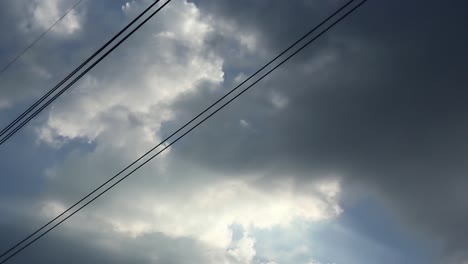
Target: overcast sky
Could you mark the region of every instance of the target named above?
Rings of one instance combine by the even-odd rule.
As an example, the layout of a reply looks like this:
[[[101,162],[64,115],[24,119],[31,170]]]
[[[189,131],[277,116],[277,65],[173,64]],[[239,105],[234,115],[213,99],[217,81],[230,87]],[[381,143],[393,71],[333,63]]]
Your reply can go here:
[[[10,263],[152,263],[171,264],[194,263],[219,264],[381,264],[468,264],[468,76],[467,72],[468,50],[468,4],[462,0],[370,0],[364,6],[228,107],[121,184],[13,259]],[[166,8],[41,114],[0,148],[0,248],[1,252],[52,218],[138,157],[253,72],[343,4],[343,0],[173,0]],[[149,4],[149,0],[85,0],[0,77],[0,123],[2,128],[65,76]],[[5,65],[73,5],[76,0],[0,0],[0,66]]]

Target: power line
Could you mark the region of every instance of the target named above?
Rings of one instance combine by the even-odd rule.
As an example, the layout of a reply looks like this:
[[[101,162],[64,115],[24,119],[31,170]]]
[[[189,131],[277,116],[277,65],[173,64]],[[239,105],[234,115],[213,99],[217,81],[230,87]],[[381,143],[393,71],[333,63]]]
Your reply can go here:
[[[200,113],[170,135],[163,140],[157,145],[148,151],[126,167],[118,173],[96,188],[91,192],[78,201],[63,212],[37,230],[15,245],[0,255],[0,258],[4,256],[33,236],[35,235],[53,222],[68,212],[97,191],[119,176],[125,171],[159,147],[165,142],[170,139],[179,132],[185,128],[216,105],[254,77],[295,46],[310,35],[336,15],[351,4],[355,0],[351,0],[341,7],[312,29],[310,30],[303,36],[292,44],[246,79],[216,101],[206,108]]]
[[[172,0],[167,1],[151,14],[111,48],[91,65],[87,68],[67,85],[58,92],[38,109],[34,111],[35,108],[43,102],[66,82],[98,55],[123,33],[136,22],[145,14],[157,4],[161,0],[156,0],[146,9],[100,48],[74,70],[66,77],[49,91],[18,117],[0,132],[0,146],[4,143],[12,136],[54,101],[100,62],[119,46],[142,26],[147,22]],[[21,122],[26,116],[32,112],[33,111],[35,112],[29,116],[25,120]],[[21,123],[17,125],[20,121]]]
[[[355,6],[318,34],[280,62],[274,67],[268,71],[251,84],[219,107],[192,127],[156,153],[128,173],[117,181],[105,189],[93,198],[81,206],[76,210],[35,238],[17,250],[1,262],[0,264],[4,263],[23,250],[41,238],[94,201],[138,170],[168,148],[177,142],[203,123],[240,96],[266,77],[301,51],[353,12],[369,0],[364,0]],[[249,80],[259,73],[258,71],[252,75],[215,102],[172,134],[124,169],[82,199],[74,205],[68,209],[30,236],[29,238],[69,211],[74,207],[121,174],[126,170],[149,154],[187,126],[198,118]],[[348,1],[348,3],[322,22],[320,25],[322,25],[355,0]],[[310,34],[309,32],[297,42],[281,53],[283,54],[289,50]],[[261,68],[265,68],[278,58],[278,56]],[[13,247],[14,248],[19,246],[22,242]],[[5,252],[2,256],[6,254]]]
[[[79,0],[69,9],[56,21],[45,31],[26,47],[12,60],[3,67],[0,71],[0,76],[13,64],[21,57],[31,48],[40,40],[53,28],[61,21],[73,10],[84,0]]]
[[[88,202],[66,218],[59,223],[55,225],[46,232],[50,231],[64,221],[69,218],[83,208],[103,194],[112,188],[117,184],[122,181],[151,160],[180,139],[204,122],[217,112],[223,108],[264,78],[294,56],[303,49],[331,28],[360,6],[368,0],[365,0],[359,4],[349,11],[342,17],[328,27],[314,38],[308,42],[269,71],[252,84],[246,88],[244,90],[224,104],[208,116],[199,122],[193,127],[175,140],[169,144],[142,164],[137,167],[117,182],[115,183],[90,201]],[[205,112],[215,104],[221,100],[251,78],[254,76],[252,75],[241,84],[237,87],[232,90],[227,94],[220,99],[215,103],[206,109],[200,114],[175,132],[151,150],[134,162],[128,166],[122,171],[117,176],[148,154],[161,145],[168,139],[174,135]],[[107,183],[114,178],[114,177],[108,181],[99,187],[101,187]],[[72,208],[66,209],[68,210]]]
[[[5,133],[9,130],[19,122],[27,115],[59,88],[75,74],[80,70],[88,63],[98,55],[129,28],[158,3],[161,0],[157,0],[150,4],[147,8],[128,24],[109,40],[82,63],[76,68],[60,82],[49,91],[18,117],[0,132],[0,137],[3,137]],[[5,137],[0,140],[0,145],[2,144],[28,122],[32,119],[32,118],[16,127],[13,132],[11,132]],[[36,115],[46,107],[39,110]],[[131,35],[134,31],[127,35],[127,37]],[[52,100],[53,102],[58,96]]]

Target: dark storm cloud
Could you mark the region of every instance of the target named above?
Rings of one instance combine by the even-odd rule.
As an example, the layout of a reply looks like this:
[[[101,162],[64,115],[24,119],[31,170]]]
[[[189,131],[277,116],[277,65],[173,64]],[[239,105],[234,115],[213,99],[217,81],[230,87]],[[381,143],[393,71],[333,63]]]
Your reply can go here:
[[[465,33],[467,24],[466,4],[461,0],[444,3],[437,1],[385,1],[371,0],[368,4],[283,69],[274,74],[173,149],[172,153],[181,160],[195,162],[225,173],[257,170],[269,176],[260,184],[265,185],[274,177],[295,175],[299,185],[305,180],[331,173],[342,175],[346,184],[359,183],[376,189],[403,218],[445,242],[449,252],[462,259],[466,255],[468,226],[467,187],[468,121],[466,62],[468,41]],[[250,32],[258,37],[258,49],[267,54],[274,54],[330,12],[338,3],[332,1],[215,1],[196,1],[203,13],[235,25],[243,32]],[[93,238],[76,237],[74,232],[73,238],[57,235],[18,259],[18,263],[84,262],[97,263],[148,263],[152,260],[141,258],[138,250],[150,251],[161,247],[160,263],[203,263],[196,253],[205,250],[189,240],[171,240],[159,235],[142,237],[142,242],[127,252],[111,253],[88,244]],[[85,14],[90,18],[84,27],[88,29],[56,52],[53,44],[37,50],[37,62],[55,74],[51,79],[43,80],[42,90],[49,87],[87,54],[108,34],[118,27],[118,6],[101,1],[91,1]],[[185,97],[173,108],[178,110],[178,121],[186,120],[224,91],[206,88],[201,94]],[[243,65],[238,54],[226,55],[227,48],[238,49],[237,44],[227,47],[226,36],[213,35],[208,44],[225,58],[226,86],[231,85],[236,72]],[[2,93],[25,92],[40,79],[21,79],[16,72],[2,82]],[[26,232],[13,225],[3,224],[0,245],[4,248]],[[276,109],[270,99],[274,92],[285,96],[289,103],[283,109]],[[265,59],[259,54],[246,63],[251,69]],[[16,33],[10,33],[7,50],[16,45]],[[0,19],[7,21],[6,9],[0,8]],[[172,121],[163,131],[170,131],[178,124]],[[191,257],[184,258],[179,253],[188,251]],[[3,90],[4,83],[15,83]],[[318,61],[317,70],[309,70]],[[244,59],[252,54],[241,54]],[[109,12],[100,12],[105,7]],[[249,125],[243,126],[240,119]]]
[[[367,5],[296,60],[257,87],[192,135],[189,142],[182,143],[173,151],[185,159],[194,160],[222,170],[236,171],[269,168],[273,175],[295,174],[308,179],[312,174],[343,173],[345,183],[360,183],[378,190],[387,202],[407,221],[444,242],[448,253],[462,257],[467,255],[468,239],[463,234],[468,233],[468,177],[468,139],[468,98],[466,68],[468,39],[465,34],[468,21],[465,11],[468,7],[462,0],[445,3],[434,1],[394,1],[390,2],[370,1]],[[304,2],[257,1],[254,6],[237,1],[205,1],[198,6],[207,12],[218,12],[219,16],[231,19],[241,28],[260,32],[260,43],[271,43],[263,46],[273,53],[285,43],[289,43],[299,30],[288,29],[311,24],[305,12],[314,3]],[[207,89],[205,93],[180,102],[180,120],[185,120],[220,94]],[[306,72],[305,68],[328,51],[337,57],[314,73]],[[285,95],[290,103],[283,109],[274,109],[267,96],[273,91]],[[239,123],[244,118],[250,125],[250,129],[243,128]],[[271,15],[257,15],[261,10],[271,10]],[[282,17],[272,16],[282,10]],[[225,68],[229,68],[229,61],[225,61]]]
[[[6,263],[69,263],[73,264],[84,263],[138,263],[143,264],[148,263],[172,263],[176,264],[201,263],[206,263],[208,254],[214,249],[192,238],[174,238],[155,232],[136,237],[132,237],[125,234],[115,232],[115,230],[107,224],[100,222],[76,221],[72,224],[68,223],[75,221],[72,219],[65,224],[58,227],[12,258]],[[29,201],[21,201],[10,197],[8,206],[0,202],[0,212],[2,216],[0,220],[0,253],[4,252],[37,228],[46,222],[47,217],[38,217],[38,210],[23,210]]]
[[[273,51],[284,46],[291,41],[291,38],[295,38],[307,31],[310,24],[317,23],[330,13],[337,7],[335,1],[306,1],[302,0],[285,2],[280,0],[268,1],[263,0],[255,1],[242,0],[240,1],[200,1],[198,5],[200,9],[220,20],[235,24],[242,29],[243,32],[254,32],[260,39],[260,46],[267,51]]]
[[[138,239],[130,239],[126,236],[120,236],[112,232],[92,232],[82,231],[78,232],[68,229],[58,228],[36,243],[32,245],[9,261],[9,263],[69,263],[73,264],[84,263],[115,263],[119,264],[142,263],[170,263],[174,264],[203,263],[207,261],[202,255],[210,250],[200,243],[190,238],[170,238],[159,233],[155,233],[138,237]],[[0,237],[0,248],[2,253],[12,246],[12,242],[17,241],[31,231],[28,227],[40,225],[39,223],[25,220],[12,222],[12,217],[0,220],[0,229],[2,233]],[[106,226],[102,230],[107,230]]]

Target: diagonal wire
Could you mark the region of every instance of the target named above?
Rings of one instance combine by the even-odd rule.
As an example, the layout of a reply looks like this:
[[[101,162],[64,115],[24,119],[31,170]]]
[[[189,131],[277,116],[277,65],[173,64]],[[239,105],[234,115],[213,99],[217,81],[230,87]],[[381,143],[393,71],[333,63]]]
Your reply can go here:
[[[156,0],[134,19],[89,57],[67,76],[43,96],[0,132],[0,137],[4,137],[0,141],[0,145],[2,144],[25,125],[64,92],[74,83],[84,75],[83,73],[73,81],[73,83],[64,88],[38,110],[35,111],[35,112],[19,125],[14,128],[13,127],[18,123],[44,101],[74,75],[106,48],[129,28],[134,24],[161,0]],[[94,66],[102,60],[125,40],[144,24],[162,8],[160,7],[138,26],[127,35],[96,62],[85,71],[85,73],[92,69]],[[172,0],[170,0],[163,5],[165,5]],[[9,132],[12,128],[14,131]],[[8,134],[4,136],[7,132]]]
[[[6,255],[20,245],[30,238],[35,235],[42,230],[47,226],[57,219],[62,216],[74,207],[80,203],[94,193],[97,189],[92,192],[86,196],[62,213],[40,228],[36,231],[32,233],[24,239],[4,252],[0,255],[0,258]],[[167,4],[172,0],[169,0],[162,6],[155,11],[152,15],[156,14],[159,10],[160,10]],[[98,188],[98,189],[107,184],[110,180],[99,187]],[[149,10],[156,2],[160,1],[158,0],[151,6],[146,10]],[[121,171],[118,175],[119,175],[125,170],[128,168],[125,168],[125,169]],[[4,142],[3,139],[0,144]],[[134,164],[133,162],[130,166]]]
[[[349,15],[369,0],[364,0],[354,7],[330,25],[323,30],[313,38],[303,45],[293,53],[284,59],[278,64],[236,95],[200,121],[173,141],[167,145],[141,164],[132,170],[120,179],[108,187],[103,191],[69,215],[51,227],[43,233],[19,249],[7,258],[3,260],[0,264],[4,263],[23,250],[54,229],[68,219],[111,189],[134,173],[136,171],[148,163],[158,155],[177,142],[192,131],[240,96],[266,77],[301,51]],[[163,141],[155,147],[159,146],[165,142]],[[143,156],[137,159],[140,160]],[[149,152],[144,155],[145,157]]]
[[[143,155],[133,162],[88,194],[51,220],[36,231],[2,254],[0,258],[4,256],[18,246],[23,243],[30,238],[61,217],[67,213],[72,209],[106,185],[124,172],[132,166],[148,155],[165,142],[181,131],[224,99],[230,95],[254,77],[295,46],[309,36],[319,28],[340,12],[351,4],[355,0],[351,0],[341,7],[312,29],[310,30],[303,36],[292,44],[246,79],[216,101],[206,108],[200,113],[164,139],[157,145],[148,151]]]
[[[84,0],[79,0],[69,9],[56,21],[45,31],[26,47],[12,60],[7,64],[0,70],[0,76],[13,64],[21,57],[31,48],[39,41],[49,32],[73,10]]]

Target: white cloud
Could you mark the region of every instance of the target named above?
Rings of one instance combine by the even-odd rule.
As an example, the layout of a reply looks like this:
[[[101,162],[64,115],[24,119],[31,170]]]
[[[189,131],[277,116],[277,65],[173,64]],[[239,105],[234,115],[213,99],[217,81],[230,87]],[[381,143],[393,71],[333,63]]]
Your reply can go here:
[[[273,92],[272,94],[271,92],[270,98],[271,102],[276,109],[282,109],[286,107],[289,103],[289,99],[283,95],[277,92]]]
[[[38,128],[38,137],[42,142],[57,147],[77,139],[83,139],[97,144],[92,151],[84,153],[74,152],[60,165],[47,171],[49,184],[65,194],[89,190],[89,186],[107,176],[110,167],[122,167],[160,141],[162,126],[174,118],[173,103],[184,95],[197,93],[201,83],[206,82],[219,86],[224,80],[223,60],[219,55],[206,51],[205,40],[216,27],[208,20],[202,19],[196,5],[174,0],[162,13],[157,25],[164,25],[163,29],[138,40],[138,45],[106,65],[110,74],[90,75],[73,90],[72,96],[60,100],[50,112],[46,123]],[[181,178],[174,171],[165,169],[164,165],[172,161],[169,153],[166,158],[158,159],[157,166],[152,165],[141,173],[146,182],[135,185],[130,184],[110,202],[101,202],[97,211],[89,210],[80,216],[87,220],[80,223],[94,223],[87,228],[81,224],[79,228],[99,230],[105,228],[118,235],[136,239],[149,234],[160,233],[172,238],[191,238],[208,246],[216,252],[223,252],[211,263],[253,263],[255,255],[255,238],[249,232],[254,229],[270,229],[276,226],[287,226],[298,220],[310,222],[323,221],[337,217],[342,212],[337,202],[340,191],[339,182],[335,181],[304,184],[302,192],[298,192],[286,175],[279,186],[268,190],[260,189],[253,181],[258,175],[237,175],[229,177],[208,171],[198,172],[195,165],[182,173],[188,178]],[[68,203],[50,193],[43,211],[53,216],[57,208]],[[245,231],[244,236],[238,241],[234,242],[231,228],[233,224],[241,225]],[[279,94],[272,97],[272,103],[279,108],[287,106],[287,99]],[[189,177],[196,177],[198,182],[190,184]],[[127,70],[120,67],[126,63],[131,65]],[[241,125],[249,124],[244,120],[240,120]]]
[[[244,73],[240,73],[234,78],[234,82],[237,86],[239,84],[247,78],[247,77]]]
[[[247,128],[251,126],[250,125],[246,120],[242,119],[240,120],[240,124],[243,128]]]
[[[244,52],[252,53],[253,52],[262,53],[263,51],[258,46],[258,40],[256,34],[250,31],[241,30],[233,24],[225,21],[217,21],[216,26],[219,34],[228,38],[233,38],[231,37],[236,36],[237,40],[242,48]]]
[[[122,11],[127,12],[132,9],[132,7],[137,3],[134,1],[128,1],[130,2],[126,2],[122,7]]]
[[[60,0],[34,0],[31,11],[32,15],[30,24],[35,26],[42,31],[47,29],[57,21],[71,6],[70,1]],[[63,35],[70,35],[76,32],[81,29],[81,19],[77,12],[73,10],[61,21],[54,27],[52,31],[58,34]]]
[[[171,102],[184,94],[195,92],[200,82],[207,81],[214,83],[223,82],[222,59],[214,54],[206,54],[203,49],[203,40],[210,30],[210,26],[200,20],[200,15],[196,8],[193,4],[182,4],[178,3],[167,7],[166,14],[172,18],[177,17],[181,23],[171,23],[168,31],[172,37],[162,34],[157,34],[153,37],[148,37],[141,41],[146,41],[145,49],[131,54],[132,58],[141,58],[137,65],[132,65],[132,72],[126,72],[122,69],[117,71],[123,71],[121,75],[98,77],[90,75],[77,87],[72,100],[62,100],[51,112],[46,125],[38,129],[41,140],[55,145],[56,141],[82,138],[92,141],[103,135],[100,139],[114,145],[120,138],[125,136],[130,114],[137,116],[142,125],[137,133],[143,144],[153,144],[160,139],[157,135],[162,122],[172,119]],[[180,50],[176,49],[177,45],[182,45],[185,53],[184,62],[178,58]],[[148,52],[155,49],[165,52]]]
[[[323,198],[317,195],[296,194],[291,187],[284,185],[282,190],[261,191],[242,181],[224,181],[214,184],[208,184],[204,187],[199,187],[175,199],[170,193],[168,196],[150,195],[137,200],[140,208],[150,216],[146,222],[139,218],[120,217],[114,214],[109,220],[117,231],[127,233],[133,236],[148,232],[162,232],[167,235],[178,237],[195,237],[212,246],[217,247],[227,248],[231,241],[231,233],[230,226],[237,223],[247,229],[252,228],[268,229],[278,225],[289,225],[295,220],[320,221],[336,217],[341,211],[335,202]],[[335,194],[325,193],[328,197]]]
[[[255,243],[255,239],[249,236],[245,233],[244,233],[243,237],[237,242],[234,248],[230,249],[227,250],[227,255],[235,259],[237,262],[242,263],[251,263],[256,254],[255,247],[254,249]]]
[[[277,226],[289,226],[295,221],[315,222],[335,218],[342,212],[335,200],[339,189],[337,182],[325,182],[312,184],[302,193],[298,193],[292,184],[283,183],[279,188],[267,190],[261,190],[243,180],[227,180],[222,178],[213,183],[206,182],[202,185],[188,188],[182,179],[173,179],[172,190],[163,191],[166,187],[148,183],[145,186],[155,185],[150,188],[131,186],[126,186],[127,190],[118,196],[113,198],[113,202],[103,204],[97,209],[80,216],[82,220],[76,221],[93,223],[90,228],[79,224],[79,230],[105,228],[109,231],[135,239],[149,234],[160,233],[173,238],[192,238],[212,248],[217,252],[225,252],[226,263],[251,263],[256,255],[255,244],[255,238],[251,235],[251,231],[260,229],[267,230]],[[62,207],[58,201],[49,201],[43,211],[51,213],[50,217],[56,214],[56,208]],[[240,225],[245,230],[241,239],[233,241],[232,224]],[[331,190],[331,185],[336,186]]]

